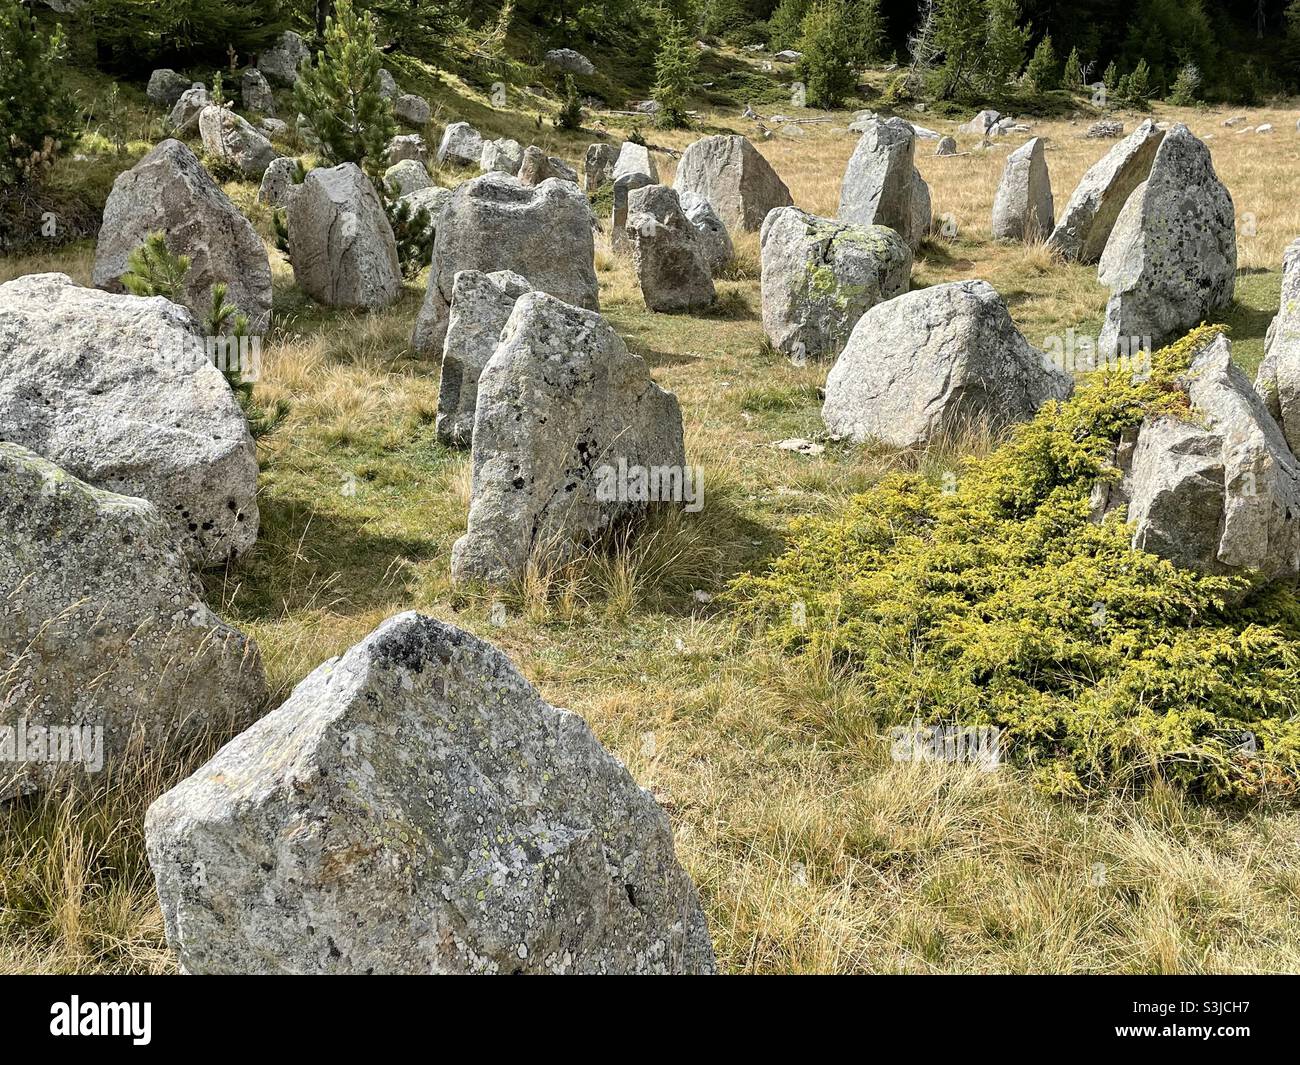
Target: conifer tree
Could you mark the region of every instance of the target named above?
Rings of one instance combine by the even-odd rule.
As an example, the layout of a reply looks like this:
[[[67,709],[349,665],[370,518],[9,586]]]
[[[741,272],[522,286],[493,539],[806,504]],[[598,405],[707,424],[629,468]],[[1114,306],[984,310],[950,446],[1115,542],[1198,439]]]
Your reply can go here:
[[[665,22],[655,63],[656,78],[651,97],[660,106],[654,122],[661,128],[680,128],[687,124],[686,101],[694,81],[698,64],[698,51],[684,23],[677,19],[670,19]]]
[[[799,75],[805,86],[807,105],[827,109],[838,107],[853,91],[857,82],[855,36],[849,22],[848,10],[843,0],[817,0],[804,18],[800,46],[803,55],[799,62]]]
[[[1050,33],[1045,34],[1035,50],[1026,71],[1026,80],[1033,89],[1040,92],[1058,88],[1060,84],[1060,72]]]
[[[71,142],[75,108],[62,83],[61,71],[65,53],[65,39],[60,26],[48,38],[38,31],[31,11],[17,0],[0,0],[0,190],[37,182],[48,164]]]

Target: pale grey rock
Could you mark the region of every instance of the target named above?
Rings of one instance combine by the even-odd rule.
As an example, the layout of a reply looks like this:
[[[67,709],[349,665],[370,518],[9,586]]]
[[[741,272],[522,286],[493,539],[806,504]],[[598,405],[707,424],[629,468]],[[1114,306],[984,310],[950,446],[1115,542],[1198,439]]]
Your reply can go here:
[[[770,211],[761,233],[761,265],[762,317],[764,330],[774,348],[793,358],[834,358],[842,351],[859,319],[870,307],[908,291],[913,256],[905,241],[893,230],[885,226],[862,227],[814,216],[794,206]]]
[[[1271,322],[1266,335],[1265,356],[1259,367],[1255,383],[1255,388],[1280,426],[1292,452],[1300,450],[1300,238],[1287,247],[1283,263],[1283,275],[1279,311]]]
[[[124,291],[119,278],[128,270],[128,257],[153,232],[162,232],[171,253],[190,257],[190,268],[185,277],[185,304],[201,319],[210,311],[212,285],[226,283],[229,301],[250,318],[250,333],[261,336],[269,327],[272,293],[269,257],[261,238],[215,182],[192,151],[180,141],[168,139],[160,143],[129,170],[117,175],[106,204],[95,252],[92,281],[98,287],[115,292]]]
[[[614,469],[684,469],[681,412],[675,397],[654,384],[644,361],[634,355],[599,314],[563,302],[542,292],[532,292],[519,297],[495,352],[480,376],[472,448],[472,496],[466,534],[452,546],[452,576],[455,581],[479,580],[498,585],[520,577],[530,559],[562,560],[597,533],[642,511],[649,502],[633,492],[608,492],[608,474]]]
[[[630,193],[625,228],[643,298],[649,311],[682,312],[708,309],[716,300],[716,293],[702,240],[682,209],[676,191],[668,186],[650,185]]]
[[[918,244],[930,234],[932,226],[932,207],[929,186],[923,179],[918,169],[914,168],[912,186],[912,230]]]
[[[258,201],[274,207],[282,207],[287,205],[288,199],[298,186],[294,181],[294,175],[300,161],[290,157],[278,157],[269,164],[264,174],[259,188]]]
[[[259,128],[264,135],[271,137],[287,138],[289,134],[289,128],[288,123],[280,119],[269,117],[263,117],[259,123]]]
[[[487,273],[508,269],[525,277],[534,288],[580,307],[598,310],[598,286],[594,266],[593,218],[585,195],[571,182],[552,179],[534,187],[525,186],[509,175],[490,172],[458,186],[446,206],[438,229],[426,296],[418,316],[412,344],[417,353],[430,357],[442,351],[455,274],[467,268]]]
[[[256,453],[243,412],[212,356],[230,354],[229,363],[237,367],[237,348],[210,351],[194,317],[186,309],[161,297],[142,298],[78,286],[63,274],[34,274],[0,285],[0,441],[24,446],[99,489],[148,499],[172,529],[179,547],[199,565],[219,563],[254,546],[258,528]]]
[[[1008,156],[992,209],[992,233],[996,240],[1029,243],[1045,240],[1053,233],[1054,205],[1050,179],[1042,138],[1034,137]]]
[[[437,186],[432,186],[409,193],[401,198],[399,202],[404,203],[414,212],[423,209],[429,211],[429,224],[425,232],[435,235],[442,212],[451,199],[452,190]]]
[[[378,75],[380,95],[385,99],[394,100],[400,93],[398,86],[392,73],[386,68],[380,68]]]
[[[727,229],[708,200],[696,193],[688,193],[680,196],[680,206],[687,219],[696,230],[706,262],[713,276],[717,277],[729,267],[734,258],[734,245]]]
[[[312,170],[290,200],[286,214],[295,282],[312,298],[327,306],[378,309],[393,303],[401,293],[402,281],[394,235],[379,195],[361,169],[352,162]]]
[[[768,212],[776,208],[793,205],[793,200],[786,186],[769,163],[746,137],[717,135],[694,141],[684,152],[678,164],[674,185],[679,194],[696,193],[708,201],[729,229],[758,231]]]
[[[650,178],[649,184],[658,184],[658,170],[652,155],[646,146],[627,140],[620,147],[611,175],[611,180],[616,182],[620,177],[635,173],[642,174]]]
[[[944,136],[939,140],[934,154],[937,156],[953,156],[957,154],[957,142],[952,136]]]
[[[278,154],[271,142],[242,118],[225,107],[209,106],[199,114],[199,130],[204,148],[210,157],[224,160],[237,168],[246,176],[260,179],[269,164]]]
[[[1100,120],[1090,125],[1083,135],[1088,139],[1111,139],[1123,136],[1124,130],[1124,124],[1116,120]]]
[[[429,160],[429,152],[424,138],[419,134],[404,134],[393,137],[386,147],[385,158],[390,166],[395,165],[407,160],[413,160],[427,168]]]
[[[1016,329],[1000,296],[984,281],[962,281],[906,293],[869,309],[859,320],[827,379],[823,417],[831,433],[858,441],[875,440],[897,448],[917,447],[971,424],[986,423],[994,429],[1029,418],[1048,400],[1066,398],[1072,390],[1071,376],[1048,365],[1044,355],[1030,346]]]
[[[271,115],[275,115],[275,101],[271,86],[262,72],[255,68],[246,68],[241,77],[241,94],[244,110]]]
[[[446,337],[443,348],[439,397],[435,426],[438,439],[448,446],[465,448],[471,446],[480,375],[499,344],[502,332],[519,297],[532,289],[527,280],[508,270],[487,274],[474,270],[462,270],[455,275]]]
[[[153,70],[146,89],[146,95],[151,102],[158,106],[169,109],[175,106],[182,94],[192,86],[193,82],[188,78],[169,68]]]
[[[169,132],[175,134],[189,134],[197,125],[201,112],[213,103],[205,86],[196,83],[181,94],[168,117],[166,127]]]
[[[436,153],[436,160],[439,165],[448,165],[465,167],[478,165],[482,157],[483,141],[481,134],[466,122],[458,122],[447,125]]]
[[[535,186],[550,178],[578,183],[578,176],[575,170],[562,160],[555,157],[548,157],[542,149],[536,146],[530,146],[524,151],[518,173],[518,178],[525,186]]]
[[[432,109],[427,100],[417,95],[408,93],[397,96],[393,103],[393,113],[401,121],[415,128],[420,128],[428,124],[432,116]]]
[[[584,191],[590,196],[597,192],[600,187],[613,182],[613,171],[621,151],[611,144],[597,143],[589,146],[584,159]]]
[[[496,171],[512,175],[518,175],[524,156],[524,148],[518,141],[508,138],[500,138],[493,140],[483,140],[479,164],[481,170],[486,173]]]
[[[575,50],[566,48],[548,50],[543,57],[544,64],[549,68],[585,76],[594,75],[596,71],[594,66],[588,58]]]
[[[23,735],[27,761],[18,761],[16,749],[0,762],[0,801],[91,772],[108,771],[130,750],[162,752],[255,717],[265,695],[265,681],[256,645],[222,621],[203,603],[203,591],[169,526],[152,502],[95,488],[24,447],[0,441],[0,727]],[[90,742],[63,750],[80,755],[72,764],[46,760],[32,744],[51,729],[70,730]]]
[[[973,135],[982,137],[988,135],[1002,118],[1001,114],[997,111],[992,109],[985,109],[978,113],[968,122],[959,126],[956,132],[964,134]]]
[[[1121,210],[1135,189],[1147,179],[1164,134],[1148,118],[1130,136],[1115,146],[1086,172],[1070,197],[1048,241],[1048,246],[1056,251],[1068,262],[1094,263],[1099,260]]]
[[[1099,351],[1112,352],[1127,338],[1143,338],[1144,345],[1153,350],[1182,335],[1232,300],[1237,259],[1234,206],[1230,195],[1215,173],[1208,148],[1180,123],[1167,132],[1155,156],[1149,179],[1135,190],[1120,213],[1099,264],[1099,281],[1112,289],[1099,342]]]
[[[145,838],[170,944],[187,974],[330,974],[711,974],[717,969],[698,892],[676,858],[668,817],[574,713],[548,705],[500,650],[460,629],[410,611],[390,618],[344,655],[326,662],[299,684],[287,702],[233,740],[195,774],[153,802],[145,818]]]
[[[792,49],[787,49],[775,53],[773,57],[776,61],[786,63],[796,63],[803,55],[803,53]]]
[[[630,253],[626,230],[629,197],[633,191],[658,183],[647,174],[637,171],[631,171],[614,179],[611,213],[610,244],[611,251],[616,254]]]
[[[917,225],[919,214],[915,200],[919,191],[918,176],[914,163],[914,135],[910,125],[900,118],[869,122],[851,157],[842,180],[838,216],[841,221],[861,226],[885,225],[899,233],[915,252],[923,236]]]
[[[296,83],[301,65],[311,59],[311,51],[301,36],[292,31],[287,30],[282,33],[273,47],[259,55],[256,66],[269,80],[289,87]]]
[[[385,171],[384,181],[395,188],[400,198],[418,190],[431,187],[433,182],[425,166],[415,159],[406,159],[391,166]]]

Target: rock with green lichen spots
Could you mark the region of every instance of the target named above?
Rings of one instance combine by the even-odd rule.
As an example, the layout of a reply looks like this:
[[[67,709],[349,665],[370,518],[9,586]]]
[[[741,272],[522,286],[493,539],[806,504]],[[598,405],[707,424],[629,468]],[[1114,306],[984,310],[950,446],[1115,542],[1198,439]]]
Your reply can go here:
[[[789,207],[770,212],[761,232],[762,319],[765,332],[774,348],[793,358],[833,358],[841,352],[859,318],[871,307],[907,291],[913,256],[903,239],[893,230],[883,226],[861,227],[815,216],[800,209]]]
[[[1266,335],[1265,356],[1258,370],[1255,387],[1280,425],[1292,452],[1300,448],[1300,239],[1289,245],[1284,257],[1282,289],[1278,314],[1273,318]]]
[[[857,225],[885,225],[897,231],[914,251],[918,247],[929,226],[929,192],[914,165],[915,134],[911,125],[902,119],[893,118],[886,120],[875,119],[868,122],[848,164],[842,181],[838,214],[839,220]]]
[[[501,652],[466,632],[412,612],[391,618],[346,654],[307,676],[285,704],[231,742],[193,776],[159,798],[148,811],[144,831],[170,944],[189,973],[576,973],[713,973],[717,965],[696,888],[677,860],[669,821],[653,799],[603,747],[578,715],[547,704]]]

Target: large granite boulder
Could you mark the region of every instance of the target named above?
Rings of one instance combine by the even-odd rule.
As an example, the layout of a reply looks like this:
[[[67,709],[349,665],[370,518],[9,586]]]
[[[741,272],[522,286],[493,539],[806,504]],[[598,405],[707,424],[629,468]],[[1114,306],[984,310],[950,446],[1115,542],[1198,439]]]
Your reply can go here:
[[[417,95],[408,93],[398,95],[392,104],[395,117],[407,124],[418,129],[428,124],[432,117],[432,108],[426,99]]]
[[[210,157],[223,160],[237,168],[247,177],[260,179],[271,162],[279,155],[271,142],[243,119],[225,107],[209,106],[199,114],[199,130],[204,148]]]
[[[1100,258],[1121,210],[1135,189],[1147,180],[1157,151],[1165,133],[1149,119],[1143,122],[1133,134],[1115,146],[1085,173],[1059,217],[1047,245],[1069,262],[1096,263]]]
[[[271,87],[265,76],[258,69],[250,67],[244,70],[241,79],[241,94],[244,110],[269,115],[275,115],[275,101]]]
[[[0,442],[0,728],[23,742],[29,761],[16,750],[0,761],[0,801],[81,772],[98,772],[133,748],[161,759],[171,747],[202,736],[207,728],[228,729],[255,717],[265,694],[265,681],[256,646],[213,614],[171,528],[151,502],[95,488],[22,446]],[[60,752],[75,756],[60,763],[55,756]]]
[[[524,277],[534,288],[572,304],[594,310],[599,308],[591,211],[586,198],[574,183],[552,179],[534,187],[525,186],[507,174],[488,173],[458,186],[443,210],[443,221],[438,228],[426,296],[416,323],[412,345],[417,353],[430,357],[442,351],[455,275],[462,270],[470,269],[488,273],[507,269]]]
[[[385,155],[385,161],[391,166],[409,160],[415,161],[427,168],[429,160],[429,154],[426,142],[420,134],[401,134],[393,137],[386,146]]]
[[[484,140],[479,161],[480,168],[484,173],[496,171],[512,175],[518,175],[524,156],[524,147],[516,140],[508,138],[500,138],[493,140]]]
[[[716,967],[705,918],[694,885],[676,859],[669,819],[576,714],[549,705],[499,650],[462,630],[412,612],[390,618],[358,645],[309,674],[285,703],[223,748],[212,760],[149,807],[144,832],[169,940],[185,972],[197,974],[529,974],[713,973]]]
[[[608,493],[612,470],[683,476],[685,462],[680,408],[675,397],[654,384],[644,361],[629,352],[617,333],[597,313],[567,304],[543,292],[529,292],[518,298],[496,351],[480,375],[472,448],[472,489],[467,531],[452,547],[452,579],[506,583],[521,576],[531,559],[562,560],[577,546],[615,523],[630,518],[655,501],[632,491]]]
[[[251,334],[262,335],[268,329],[272,299],[271,274],[267,249],[253,227],[221,190],[192,151],[180,141],[168,139],[160,143],[130,169],[118,175],[106,203],[95,252],[93,284],[112,292],[124,292],[120,279],[128,268],[128,257],[151,233],[162,232],[170,252],[190,258],[190,268],[185,277],[185,304],[201,319],[210,310],[212,286],[220,282],[228,286],[228,300],[249,317]]]
[[[78,286],[63,274],[35,274],[0,285],[0,441],[22,445],[100,489],[148,499],[172,528],[185,554],[200,564],[218,563],[253,546],[258,531],[257,462],[245,417],[191,313],[162,297],[142,298]]]
[[[1053,230],[1054,202],[1042,138],[1034,137],[1009,155],[995,198],[992,213],[992,234],[995,239],[1016,242],[1033,243],[1047,239]]]
[[[439,397],[435,428],[440,441],[451,447],[470,447],[477,402],[479,377],[500,342],[502,332],[519,297],[532,288],[520,275],[507,271],[485,274],[475,270],[462,270],[455,276],[446,338],[443,347]]]
[[[589,146],[584,156],[584,191],[590,196],[597,192],[599,188],[613,181],[613,171],[620,154],[620,149],[608,143],[596,143]]]
[[[297,187],[295,177],[300,161],[296,158],[281,156],[271,161],[263,175],[259,188],[258,201],[274,207],[284,207]]]
[[[1259,367],[1255,383],[1255,388],[1280,426],[1292,452],[1300,450],[1300,238],[1288,247],[1284,257],[1282,285],[1279,310],[1268,328],[1265,345],[1265,356]]]
[[[702,310],[715,304],[716,294],[702,239],[683,211],[675,190],[665,185],[650,185],[632,192],[629,196],[626,233],[633,255],[635,269],[646,306],[650,311],[675,312]]]
[[[177,103],[183,93],[193,85],[192,80],[168,68],[154,70],[149,79],[146,91],[147,98],[157,106],[170,109]]]
[[[928,186],[924,190],[925,210],[918,210],[922,185],[914,161],[915,134],[910,124],[900,118],[876,119],[868,123],[851,157],[842,180],[838,216],[841,221],[860,226],[882,225],[894,229],[915,251],[924,235],[920,222],[923,213],[928,228]]]
[[[1001,298],[986,282],[974,280],[939,285],[901,295],[867,311],[859,320],[827,380],[823,417],[831,433],[858,441],[875,440],[899,448],[917,447],[969,425],[986,424],[994,429],[1031,417],[1047,400],[1067,398],[1073,388],[1070,376],[1048,365],[1044,355],[1031,347],[1016,329]]]
[[[908,290],[913,256],[905,241],[894,230],[883,226],[861,227],[814,216],[798,208],[789,207],[771,211],[761,231],[761,278],[763,327],[774,348],[794,358],[834,358],[842,351],[859,319],[867,310]]]
[[[1121,212],[1099,264],[1099,281],[1112,289],[1099,342],[1099,351],[1109,353],[1139,337],[1141,345],[1151,351],[1184,334],[1233,298],[1237,257],[1234,206],[1230,195],[1215,173],[1208,148],[1180,123],[1167,133],[1158,148],[1149,179],[1136,189]]]
[[[212,100],[205,86],[200,83],[196,83],[182,93],[173,107],[165,124],[169,133],[176,135],[189,135],[196,129],[201,112],[212,105]]]
[[[713,276],[717,277],[729,267],[734,258],[734,245],[728,230],[707,199],[695,193],[687,193],[679,197],[681,209],[698,234],[705,259]]]
[[[421,189],[429,188],[433,185],[433,181],[424,165],[415,159],[406,159],[391,166],[385,171],[384,182],[395,189],[399,198]]]
[[[436,153],[436,160],[439,165],[466,167],[479,165],[482,158],[483,146],[483,139],[480,133],[467,122],[454,122],[446,127]]]
[[[378,309],[393,303],[401,293],[402,277],[394,235],[382,202],[368,178],[355,163],[346,163],[330,168],[311,170],[288,204],[287,223],[295,281],[310,297],[327,306]]]
[[[788,189],[771,165],[745,137],[717,135],[697,140],[687,148],[678,164],[674,186],[680,194],[696,193],[708,201],[726,226],[732,229],[758,231],[769,210],[792,205],[793,200]]]
[[[301,65],[311,57],[311,51],[301,36],[294,32],[286,30],[282,33],[273,47],[259,55],[256,68],[271,81],[284,85],[290,86],[296,83]]]
[[[581,53],[569,48],[547,50],[543,58],[544,64],[549,68],[580,75],[589,76],[594,75],[596,71],[591,61]]]
[[[524,151],[517,176],[520,182],[529,186],[539,185],[544,181],[551,178],[578,183],[578,176],[575,170],[560,158],[547,156],[541,148],[536,146],[530,146]]]

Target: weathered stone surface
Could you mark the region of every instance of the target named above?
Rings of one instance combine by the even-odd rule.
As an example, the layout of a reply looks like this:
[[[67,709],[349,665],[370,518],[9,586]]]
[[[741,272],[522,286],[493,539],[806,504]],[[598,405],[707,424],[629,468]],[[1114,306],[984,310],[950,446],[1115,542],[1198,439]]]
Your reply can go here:
[[[827,380],[823,418],[832,433],[859,441],[873,439],[898,448],[921,446],[947,432],[959,430],[969,423],[986,422],[995,428],[1031,417],[1046,400],[1067,397],[1073,388],[1070,376],[1047,365],[1044,355],[1031,347],[1016,329],[1000,296],[984,281],[962,281],[906,293],[868,310],[859,320]]]
[[[586,76],[594,75],[596,71],[591,61],[581,53],[569,48],[547,50],[544,56],[544,64],[550,68]]]
[[[280,35],[275,46],[259,55],[256,66],[270,81],[285,85],[292,85],[297,82],[300,65],[311,58],[310,48],[296,32],[286,30]]]
[[[448,446],[469,447],[472,438],[480,375],[498,346],[502,333],[518,298],[532,288],[524,278],[510,271],[499,271],[487,274],[474,270],[462,270],[455,276],[446,338],[444,342],[438,407],[435,426],[439,440]]]
[[[613,145],[605,143],[597,143],[589,146],[584,159],[584,191],[589,195],[594,194],[600,187],[613,181],[613,171],[621,151]]]
[[[277,137],[284,138],[288,136],[289,128],[287,122],[276,118],[269,117],[265,117],[260,120],[258,128],[268,137]]]
[[[923,235],[918,229],[917,195],[919,191],[918,177],[914,163],[914,134],[908,122],[896,118],[870,122],[851,157],[842,180],[838,216],[841,221],[861,226],[884,225],[897,231],[914,251],[918,247]]]
[[[1127,338],[1149,338],[1152,351],[1181,335],[1233,298],[1236,264],[1235,218],[1232,198],[1215,173],[1208,148],[1180,123],[1167,132],[1156,154],[1148,181],[1134,191],[1118,218],[1099,264],[1099,281],[1112,289],[1099,342],[1099,351],[1112,352]]]
[[[328,306],[379,309],[392,303],[401,293],[401,274],[393,232],[381,200],[368,178],[355,163],[346,163],[330,168],[311,170],[288,204],[287,221],[295,281],[310,297]]]
[[[213,615],[171,529],[151,502],[94,488],[22,446],[0,442],[0,727],[22,733],[29,762],[10,756],[0,762],[0,801],[67,776],[104,769],[134,745],[159,752],[198,736],[207,728],[227,729],[254,717],[265,695],[265,681],[256,645]],[[71,728],[84,742],[73,765],[48,761],[32,747],[38,735],[67,737]]]
[[[637,170],[617,177],[614,181],[611,213],[610,246],[612,253],[621,254],[627,252],[629,248],[626,231],[626,226],[629,196],[634,191],[657,183],[649,176]]]
[[[150,77],[146,91],[146,95],[151,102],[158,106],[170,109],[177,103],[183,93],[191,87],[193,82],[170,68],[155,69]]]
[[[395,187],[399,197],[432,186],[433,181],[424,165],[413,159],[407,159],[390,166],[385,172],[384,181]]]
[[[300,160],[289,157],[278,157],[269,164],[263,176],[258,195],[259,201],[275,207],[281,207],[286,205],[291,194],[297,187],[293,179]]]
[[[552,179],[532,188],[505,174],[490,173],[461,184],[453,193],[438,229],[427,292],[414,329],[413,348],[422,355],[431,356],[442,351],[455,274],[468,268],[487,273],[508,269],[524,276],[534,288],[580,307],[598,309],[598,287],[594,266],[593,220],[587,200],[575,184]]]
[[[1291,450],[1300,450],[1300,238],[1287,247],[1283,263],[1283,275],[1279,311],[1271,322],[1266,335],[1265,356],[1259,367],[1255,383],[1255,388],[1280,426]]]
[[[223,107],[209,106],[199,114],[199,129],[205,151],[212,157],[225,160],[236,167],[247,176],[260,178],[270,163],[278,154],[270,141],[234,112]]]
[[[627,140],[621,145],[613,167],[610,180],[615,182],[621,177],[635,173],[642,174],[650,178],[649,184],[658,183],[658,170],[652,154],[646,146]]]
[[[729,267],[734,257],[734,245],[727,229],[708,200],[695,193],[686,193],[680,197],[681,209],[699,236],[702,250],[712,275],[716,278]]]
[[[575,545],[646,507],[646,499],[609,497],[602,489],[612,468],[683,468],[684,458],[681,414],[676,398],[653,383],[643,360],[629,352],[617,333],[597,313],[569,305],[545,293],[531,292],[519,297],[498,346],[480,377],[472,449],[472,497],[466,534],[455,543],[452,554],[452,579],[505,583],[521,574],[531,555],[563,559]]]
[[[776,208],[793,205],[793,200],[788,189],[771,165],[745,137],[716,135],[695,141],[684,152],[678,164],[674,185],[679,194],[695,193],[708,200],[726,227],[758,232],[768,212]]]
[[[213,103],[204,85],[196,83],[180,95],[168,118],[166,125],[169,132],[177,134],[188,134],[197,124],[201,112]]]
[[[1001,118],[1000,112],[992,109],[985,109],[980,112],[968,122],[959,126],[957,132],[977,136],[985,136],[994,128]]]
[[[246,68],[241,77],[241,95],[245,110],[275,115],[275,102],[271,87],[265,76],[255,68]]]
[[[995,198],[992,213],[992,232],[995,239],[1028,243],[1047,239],[1053,230],[1054,206],[1050,180],[1042,139],[1035,137],[1028,141],[1009,156]]]
[[[393,75],[387,68],[380,68],[378,75],[380,95],[386,99],[393,100],[401,93]]]
[[[469,166],[477,166],[482,158],[483,140],[481,134],[466,122],[456,122],[447,126],[435,155],[438,165]]]
[[[957,142],[952,136],[945,136],[939,139],[934,155],[939,156],[952,156],[957,154]]]
[[[1099,260],[1121,210],[1134,190],[1148,178],[1156,153],[1165,134],[1148,119],[1141,124],[1133,134],[1115,146],[1086,172],[1073,192],[1048,241],[1048,246],[1056,251],[1067,261],[1094,263]]]
[[[429,211],[429,225],[425,231],[435,235],[442,212],[451,199],[452,190],[437,186],[432,186],[409,193],[399,199],[404,203],[414,212],[423,209]]]
[[[427,100],[417,95],[408,93],[397,96],[393,103],[393,113],[401,121],[415,128],[420,128],[428,124],[432,116],[432,110]]]
[[[95,253],[93,276],[94,285],[115,292],[124,291],[119,279],[128,270],[128,257],[152,232],[163,232],[170,252],[190,257],[190,267],[185,279],[185,303],[200,319],[210,310],[212,285],[222,282],[228,286],[228,300],[249,317],[251,334],[262,335],[269,325],[272,296],[270,267],[267,249],[247,219],[234,206],[188,147],[176,140],[165,140],[116,178],[107,201]]]
[[[1110,139],[1123,136],[1124,124],[1116,120],[1100,120],[1090,125],[1083,135],[1087,139]]]
[[[842,351],[857,321],[870,307],[908,291],[912,261],[911,251],[897,232],[884,226],[861,227],[817,217],[793,206],[770,212],[761,232],[762,321],[768,338],[776,349],[793,358],[833,358]]]
[[[576,171],[561,159],[554,157],[548,157],[542,149],[536,146],[530,146],[524,151],[518,173],[518,177],[521,183],[528,186],[535,186],[550,178],[567,181],[577,184],[578,178]]]
[[[513,175],[518,175],[524,156],[524,148],[517,140],[506,138],[500,138],[493,140],[484,140],[479,163],[480,169],[486,173],[496,171]]]
[[[629,194],[626,235],[630,245],[640,288],[647,308],[653,311],[678,312],[706,309],[716,301],[716,294],[701,238],[682,210],[677,193],[668,186],[650,185]]]
[[[390,618],[358,645],[309,674],[284,704],[227,745],[210,762],[149,807],[144,831],[170,943],[186,973],[460,973],[713,973],[716,965],[696,889],[676,859],[668,818],[576,714],[548,705],[501,651],[461,630],[412,612]]]
[[[932,226],[932,207],[929,186],[922,178],[919,170],[913,168],[912,207],[912,219],[913,231],[918,245],[924,238],[930,234]]]
[[[253,546],[258,525],[256,455],[244,415],[223,375],[214,365],[195,319],[183,308],[161,297],[143,298],[77,286],[63,274],[35,274],[0,285],[0,441],[22,445],[100,489],[149,499],[172,529],[186,554],[200,564],[220,562]]]
[[[429,160],[428,148],[424,139],[420,134],[406,134],[393,137],[386,147],[385,159],[391,166],[407,160],[413,160],[427,168]]]

